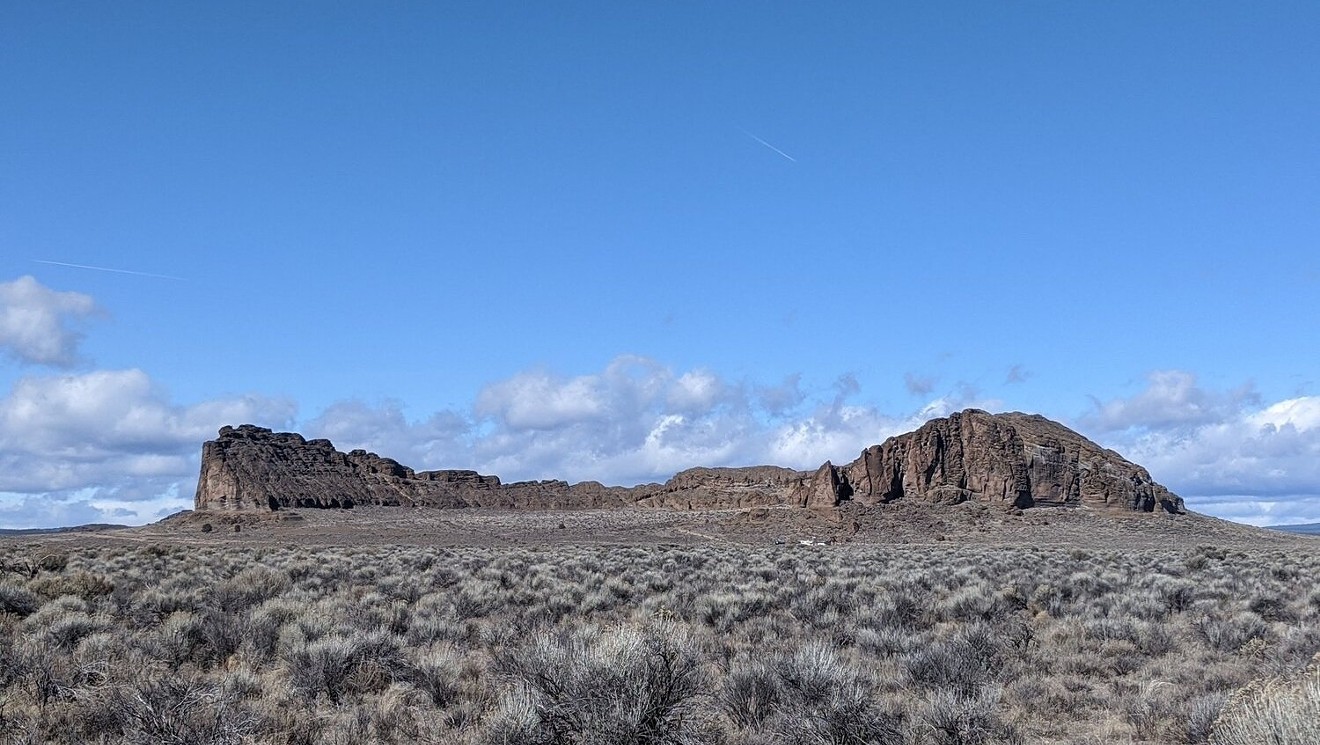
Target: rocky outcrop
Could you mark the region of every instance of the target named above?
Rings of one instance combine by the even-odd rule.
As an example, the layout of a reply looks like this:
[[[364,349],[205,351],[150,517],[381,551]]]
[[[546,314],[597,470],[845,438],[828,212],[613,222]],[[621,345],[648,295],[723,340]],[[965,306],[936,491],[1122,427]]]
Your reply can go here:
[[[361,450],[341,453],[328,441],[248,425],[221,428],[218,438],[204,444],[195,505],[198,510],[227,511],[276,510],[301,507],[351,508],[358,505],[551,509],[635,507],[685,509],[722,509],[784,505],[831,508],[848,499],[866,505],[907,499],[941,505],[973,500],[1018,508],[1082,506],[1119,510],[1184,512],[1182,500],[1152,480],[1146,470],[1057,423],[1036,415],[969,410],[928,422],[915,431],[866,449],[856,461],[840,467],[827,462],[813,473],[772,466],[740,468],[691,468],[663,483],[624,487],[554,480],[502,483],[498,477],[467,470],[416,471],[395,461]]]
[[[867,504],[913,499],[939,504],[952,504],[973,500],[1018,508],[1076,506],[1122,510],[1184,513],[1183,500],[1152,480],[1146,470],[1060,424],[1040,416],[1017,413],[994,414],[972,409],[928,422],[913,432],[891,438],[865,450],[855,462],[828,475],[841,481],[847,497],[835,486],[837,499],[852,499]],[[807,488],[824,500],[829,491],[819,471]]]
[[[853,493],[851,485],[840,468],[827,461],[813,474],[811,478],[795,491],[794,502],[803,507],[830,507],[837,506],[839,502],[851,498]]]
[[[204,443],[195,506],[197,510],[224,511],[276,510],[292,508],[351,508],[358,505],[553,509],[566,508],[663,507],[681,509],[714,509],[782,504],[803,484],[809,474],[772,466],[741,468],[696,468],[681,472],[664,484],[649,484],[633,487],[610,487],[593,481],[574,484],[555,480],[502,483],[498,477],[469,470],[416,471],[391,459],[361,450],[339,453],[327,439],[307,440],[295,433],[279,433],[251,425],[221,428],[217,439]]]

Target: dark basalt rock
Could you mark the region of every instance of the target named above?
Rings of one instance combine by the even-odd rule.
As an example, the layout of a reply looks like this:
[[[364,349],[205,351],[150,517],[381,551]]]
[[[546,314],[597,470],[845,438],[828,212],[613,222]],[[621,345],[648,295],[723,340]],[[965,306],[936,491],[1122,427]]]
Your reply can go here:
[[[250,425],[221,428],[218,438],[204,444],[195,505],[199,511],[265,511],[292,508],[351,508],[357,505],[550,509],[637,507],[684,509],[721,509],[783,505],[831,508],[846,500],[867,504],[916,499],[933,504],[953,504],[970,500],[1001,504],[1011,508],[1084,506],[1118,510],[1184,512],[1183,500],[1153,481],[1145,470],[1062,425],[1034,414],[994,414],[968,409],[866,449],[856,461],[841,467],[827,462],[813,473],[772,466],[686,469],[664,483],[622,487],[590,482],[572,484],[557,480],[504,483],[497,477],[468,470],[415,471],[395,461],[359,449],[343,454],[326,439],[307,440],[295,433],[280,433]]]
[[[361,450],[339,453],[327,439],[307,440],[295,433],[279,433],[251,425],[222,428],[217,439],[204,443],[195,506],[197,510],[226,511],[275,510],[293,508],[351,508],[357,505],[442,507],[446,508],[477,507],[547,509],[566,508],[662,507],[680,509],[712,509],[785,503],[807,475],[790,469],[767,466],[744,468],[697,468],[682,472],[664,484],[649,484],[633,487],[609,487],[596,482],[570,483],[557,480],[504,483],[496,476],[465,470],[415,471],[391,459]]]
[[[1060,506],[1185,513],[1183,500],[1152,480],[1147,470],[1058,423],[1040,416],[1017,413],[993,414],[971,409],[929,422],[913,432],[891,438],[864,451],[858,459],[845,468],[843,477],[852,491],[851,498],[867,504],[913,498],[937,504],[953,504],[970,500],[1001,504],[1017,508]]]

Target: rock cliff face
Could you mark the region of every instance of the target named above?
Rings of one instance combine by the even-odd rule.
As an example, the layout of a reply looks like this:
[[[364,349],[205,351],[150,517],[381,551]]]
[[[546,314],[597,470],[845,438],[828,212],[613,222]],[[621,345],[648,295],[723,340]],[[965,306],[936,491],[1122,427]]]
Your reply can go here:
[[[700,509],[773,505],[787,502],[810,474],[771,466],[743,468],[695,468],[679,473],[664,484],[650,484],[633,487],[608,487],[596,482],[570,483],[556,480],[502,483],[499,478],[467,470],[415,471],[392,460],[359,449],[343,454],[327,440],[308,440],[295,433],[279,433],[250,425],[222,428],[217,439],[204,443],[195,506],[199,510],[224,511],[275,510],[291,508],[350,508],[360,505],[398,506],[532,508],[606,508],[631,506]]]
[[[1184,513],[1183,500],[1152,480],[1147,471],[1111,450],[1104,449],[1074,431],[1041,416],[1017,413],[995,414],[973,409],[930,421],[913,432],[891,438],[864,450],[860,458],[843,467],[822,466],[802,491],[804,504],[828,504],[851,498],[867,505],[909,498],[947,505],[973,500],[1021,508],[1076,506],[1132,511]]]
[[[619,508],[719,509],[779,505],[828,508],[848,499],[871,505],[903,499],[945,504],[976,500],[1013,507],[1084,506],[1120,510],[1183,512],[1183,500],[1152,481],[1145,470],[1061,425],[1039,416],[1015,413],[993,415],[977,410],[969,410],[927,423],[915,431],[866,449],[856,461],[841,467],[827,462],[813,473],[771,466],[740,468],[694,468],[679,473],[665,483],[612,488],[593,481],[574,484],[556,480],[508,483],[470,470],[415,471],[393,460],[360,450],[341,453],[327,440],[307,440],[295,433],[279,433],[250,425],[222,428],[217,439],[204,443],[195,506],[200,511],[264,511],[303,507],[350,508],[356,505],[527,508]]]

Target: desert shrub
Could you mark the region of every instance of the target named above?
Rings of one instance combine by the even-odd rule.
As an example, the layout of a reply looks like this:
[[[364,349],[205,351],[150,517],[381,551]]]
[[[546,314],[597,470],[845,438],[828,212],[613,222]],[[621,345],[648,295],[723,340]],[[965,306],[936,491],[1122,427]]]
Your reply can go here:
[[[74,700],[78,688],[99,682],[103,679],[102,671],[94,666],[78,666],[46,638],[37,637],[25,639],[12,662],[19,687],[23,689],[28,699],[32,701],[44,712],[47,706],[55,702]]]
[[[0,585],[0,613],[13,614],[20,617],[26,617],[37,611],[41,604],[40,598],[26,588],[13,584],[5,583]]]
[[[1291,622],[1296,620],[1296,614],[1291,610],[1287,599],[1280,594],[1271,593],[1259,594],[1252,599],[1248,605],[1249,610],[1261,617],[1264,621],[1273,622]]]
[[[293,651],[286,656],[287,673],[292,686],[302,694],[313,697],[324,693],[332,703],[337,703],[343,694],[354,663],[355,648],[351,641],[342,637],[331,637],[307,642],[303,648]]]
[[[27,584],[28,589],[37,594],[48,599],[52,599],[67,596],[77,597],[91,602],[99,597],[109,595],[113,590],[113,584],[107,577],[82,571],[71,574],[52,574],[37,576]]]
[[[441,708],[447,707],[457,699],[461,686],[459,679],[462,663],[458,654],[450,647],[431,647],[413,654],[404,665],[404,678],[419,690],[428,696],[432,704]]]
[[[1004,664],[1004,650],[993,629],[984,623],[958,629],[951,639],[939,641],[908,655],[904,661],[904,668],[910,680],[920,686],[931,689],[950,689],[965,697],[972,697],[982,688],[996,679]]]
[[[231,614],[242,612],[269,599],[276,597],[288,591],[292,587],[287,573],[279,572],[263,566],[256,566],[244,570],[215,586],[211,594],[211,602],[224,613]]]
[[[860,685],[855,672],[831,647],[819,642],[808,644],[793,654],[784,656],[776,661],[774,668],[783,686],[792,693],[798,702],[813,705],[825,700],[835,689],[847,685]]]
[[[36,560],[36,567],[42,571],[55,573],[62,572],[67,568],[69,561],[69,557],[66,553],[58,552],[50,552],[41,554]]]
[[[1290,677],[1254,682],[1235,693],[1224,707],[1214,726],[1209,741],[1213,745],[1256,745],[1266,743],[1292,744],[1320,742],[1320,664],[1314,663],[1301,673]]]
[[[873,681],[854,666],[840,659],[824,646],[814,643],[777,667],[786,696],[773,723],[773,730],[791,743],[809,743],[824,742],[850,745],[902,743],[904,718],[901,713],[881,706],[876,699]]]
[[[150,587],[142,590],[134,596],[132,604],[127,613],[131,614],[133,623],[143,627],[161,623],[165,618],[175,612],[196,610],[198,603],[196,596],[180,592],[169,592],[156,587]]]
[[[1209,741],[1215,723],[1227,699],[1227,695],[1222,693],[1214,693],[1197,697],[1187,702],[1184,709],[1181,741],[1190,745],[1203,745]]]
[[[738,728],[760,727],[776,710],[781,700],[782,690],[774,670],[761,661],[737,665],[731,669],[723,681],[718,696],[724,712]]]
[[[874,628],[867,626],[856,629],[854,633],[854,642],[856,646],[869,654],[879,657],[887,657],[907,651],[912,638],[910,634],[900,629],[894,628]]]
[[[893,626],[908,630],[919,630],[928,628],[933,624],[926,606],[921,599],[922,589],[911,583],[902,583],[888,588],[886,602],[875,609],[875,624],[885,626]]]
[[[988,745],[992,743],[1011,743],[1019,741],[1016,729],[1002,721],[998,713],[1000,694],[998,688],[985,688],[969,696],[952,689],[944,689],[930,693],[913,729],[914,740],[918,743],[928,743],[932,745]]]
[[[191,612],[180,611],[169,614],[152,634],[142,640],[143,647],[157,659],[166,662],[172,668],[177,669],[185,663],[203,659],[200,650],[204,643],[201,627],[196,616]]]
[[[358,632],[345,636],[331,636],[311,641],[301,648],[292,651],[285,659],[290,682],[295,689],[313,698],[323,693],[331,703],[337,703],[347,694],[382,690],[403,676],[404,662],[399,640],[384,632],[362,633]]]
[[[274,599],[264,603],[249,613],[245,623],[246,637],[241,647],[243,653],[255,662],[261,663],[277,654],[281,632],[286,625],[298,617],[301,610],[280,599]]]
[[[672,625],[647,627],[621,627],[605,631],[592,627],[557,633],[542,631],[521,647],[499,650],[496,658],[497,670],[514,684],[502,698],[486,736],[490,743],[565,743],[590,742],[605,745],[685,743],[702,724],[692,715],[705,682],[697,649]]]
[[[74,613],[62,617],[52,623],[47,630],[48,637],[58,647],[65,650],[72,650],[82,638],[107,628],[105,622],[81,613]]]
[[[223,665],[236,654],[250,633],[250,621],[247,614],[229,614],[214,608],[206,607],[196,615],[195,638],[201,642],[195,649],[195,657],[199,662],[210,665]]]
[[[1169,719],[1174,706],[1169,697],[1168,684],[1160,682],[1149,684],[1130,693],[1122,702],[1122,712],[1125,720],[1131,727],[1138,740],[1165,741],[1165,730],[1170,724]]]
[[[1228,617],[1214,617],[1208,616],[1198,619],[1193,626],[1198,635],[1213,649],[1225,652],[1236,652],[1252,640],[1262,638],[1267,634],[1268,628],[1258,615],[1241,613]]]
[[[1196,588],[1193,583],[1183,580],[1178,580],[1161,584],[1156,590],[1159,600],[1169,613],[1182,613],[1190,608],[1195,597]]]
[[[1130,740],[1204,742],[1226,696],[1253,678],[1293,671],[1320,648],[1320,593],[1297,592],[1320,581],[1320,559],[1306,554],[1203,550],[1201,569],[1187,570],[1185,553],[1096,551],[1070,558],[1068,548],[991,548],[946,544],[936,547],[838,547],[592,546],[557,549],[258,549],[230,546],[77,548],[60,570],[43,568],[32,549],[0,549],[0,563],[29,567],[0,581],[0,649],[0,743],[168,741],[169,728],[143,724],[178,700],[237,715],[251,745],[442,742],[458,744],[647,741],[745,745],[1047,741],[1094,743]],[[172,692],[146,685],[164,676],[188,684]],[[131,715],[134,689],[152,704]],[[205,717],[184,727],[206,735]]]
[[[979,583],[956,590],[939,608],[943,620],[954,621],[990,621],[1007,615],[1010,611],[1010,603],[991,589],[988,584]]]
[[[20,667],[21,661],[20,653],[15,645],[16,641],[15,637],[8,628],[0,625],[0,691],[3,691],[18,679],[23,672]]]
[[[114,687],[105,702],[106,720],[120,723],[123,742],[133,745],[240,745],[255,728],[257,718],[215,686],[192,678],[169,677],[148,679],[138,684]]]

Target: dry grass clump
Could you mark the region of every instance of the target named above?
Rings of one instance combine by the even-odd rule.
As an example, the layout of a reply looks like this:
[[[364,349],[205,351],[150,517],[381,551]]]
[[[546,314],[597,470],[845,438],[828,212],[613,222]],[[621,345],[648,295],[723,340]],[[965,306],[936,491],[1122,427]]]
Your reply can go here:
[[[1261,743],[1320,743],[1320,657],[1299,674],[1271,678],[1261,681],[1254,681],[1233,695],[1215,724],[1209,740],[1212,745],[1253,745]]]
[[[0,549],[0,739],[17,743],[456,743],[468,745],[870,743],[905,745],[1042,742],[1247,743],[1315,721],[1320,677],[1296,673],[1320,648],[1320,592],[1320,561],[1313,556],[1207,548],[1142,553],[943,546],[937,548],[879,547],[600,546],[542,549],[102,547],[53,554],[12,546]]]

